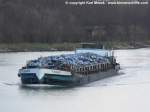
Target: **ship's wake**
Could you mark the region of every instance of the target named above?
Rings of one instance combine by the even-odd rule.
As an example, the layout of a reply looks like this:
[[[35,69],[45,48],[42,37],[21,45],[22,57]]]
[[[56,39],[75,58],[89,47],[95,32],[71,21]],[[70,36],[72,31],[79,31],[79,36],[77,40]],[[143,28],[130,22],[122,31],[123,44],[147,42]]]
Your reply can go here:
[[[0,86],[5,86],[3,85],[10,86],[18,86],[22,84],[18,82],[5,82],[7,81],[3,82],[5,81],[0,81]]]

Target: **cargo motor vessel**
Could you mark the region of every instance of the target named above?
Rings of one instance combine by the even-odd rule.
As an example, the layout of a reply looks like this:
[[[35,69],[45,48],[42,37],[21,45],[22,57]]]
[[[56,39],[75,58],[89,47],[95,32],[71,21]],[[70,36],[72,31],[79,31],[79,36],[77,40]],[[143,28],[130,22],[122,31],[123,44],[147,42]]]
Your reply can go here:
[[[108,50],[104,49],[101,45],[93,43],[81,43],[82,47],[75,50],[74,54],[65,54],[56,56],[40,57],[38,59],[27,61],[26,65],[19,70],[18,75],[21,79],[22,84],[46,84],[53,85],[70,86],[74,86],[86,84],[95,81],[108,77],[113,76],[118,74],[118,70],[120,69],[120,64],[116,62],[116,59],[114,55],[114,51],[112,50]]]

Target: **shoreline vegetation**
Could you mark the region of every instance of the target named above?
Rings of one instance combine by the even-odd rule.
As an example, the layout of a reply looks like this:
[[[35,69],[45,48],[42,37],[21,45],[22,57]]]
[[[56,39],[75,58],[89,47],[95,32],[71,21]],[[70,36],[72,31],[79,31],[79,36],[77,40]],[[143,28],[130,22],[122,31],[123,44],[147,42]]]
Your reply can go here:
[[[132,5],[108,5],[107,3],[104,5],[73,5],[65,4],[67,0],[0,0],[0,6],[1,10],[0,17],[0,52],[12,52],[49,51],[69,51],[73,50],[78,47],[80,47],[79,42],[100,42],[104,44],[108,48],[118,49],[141,48],[149,46],[150,44],[145,41],[150,41],[150,4],[144,5],[140,5],[136,4]],[[117,1],[115,0],[104,0],[107,1]],[[127,0],[131,2],[136,0]],[[75,0],[68,0],[71,1],[77,1]],[[84,1],[89,1],[87,0],[81,0]],[[96,0],[89,0],[94,1]],[[118,1],[124,1],[120,0]]]
[[[14,52],[47,51],[70,51],[76,48],[80,47],[79,42],[101,42],[106,48],[115,49],[128,49],[148,47],[150,44],[150,4],[144,5],[140,5],[136,4],[132,5],[107,5],[109,4],[101,5],[70,5],[65,4],[67,0],[0,0],[1,13],[0,14],[0,52]],[[131,2],[136,0],[127,0]],[[115,1],[113,0],[105,0],[108,1]],[[71,1],[77,1],[75,0],[68,0]],[[149,43],[145,41],[149,40]],[[88,1],[84,0],[82,1]],[[124,1],[120,0],[118,1]]]
[[[8,44],[2,43],[0,45],[0,53],[9,52],[34,52],[55,51],[71,51],[81,47],[81,44],[79,43],[57,43],[53,44],[41,43],[17,43],[11,44],[13,43]],[[147,42],[131,42],[133,43],[125,42],[103,42],[103,46],[104,45],[106,49],[134,49],[150,47],[150,41],[145,41]]]

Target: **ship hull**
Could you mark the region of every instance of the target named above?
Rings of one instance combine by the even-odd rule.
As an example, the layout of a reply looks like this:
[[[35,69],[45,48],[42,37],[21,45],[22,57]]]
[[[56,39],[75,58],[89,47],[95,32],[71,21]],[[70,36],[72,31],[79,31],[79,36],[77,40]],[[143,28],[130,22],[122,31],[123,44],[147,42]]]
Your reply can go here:
[[[114,69],[110,69],[112,70],[109,70],[101,72],[95,73],[85,76],[81,78],[79,78],[79,80],[73,85],[78,85],[76,86],[81,85],[82,85],[90,83],[96,81],[106,78],[113,76],[118,75],[118,72]]]
[[[96,73],[86,74],[82,75],[84,74],[71,74],[70,72],[70,75],[66,74],[63,75],[62,73],[60,76],[60,74],[56,72],[55,74],[49,73],[43,73],[41,78],[39,78],[37,74],[41,71],[40,70],[36,70],[38,71],[33,73],[34,72],[29,73],[31,72],[25,73],[20,73],[19,75],[21,78],[22,84],[46,84],[53,85],[70,86],[77,86],[90,83],[91,82],[92,82],[102,79],[113,76],[118,74],[117,70],[115,69],[110,69],[106,71],[101,71]]]

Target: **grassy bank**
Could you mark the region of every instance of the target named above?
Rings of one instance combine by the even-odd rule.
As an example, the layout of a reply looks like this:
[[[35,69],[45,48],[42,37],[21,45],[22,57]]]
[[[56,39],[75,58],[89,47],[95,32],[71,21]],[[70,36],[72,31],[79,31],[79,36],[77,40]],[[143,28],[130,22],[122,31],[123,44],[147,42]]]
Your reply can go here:
[[[111,48],[116,49],[132,49],[143,48],[150,47],[150,41],[145,41],[141,42],[104,42],[104,46],[106,46],[106,48],[111,49]]]
[[[37,51],[62,51],[66,50],[67,51],[75,49],[76,47],[80,47],[80,44],[78,43],[69,43],[53,44],[37,43],[26,43],[10,44],[6,44],[2,43],[4,44],[0,44],[0,52],[23,52],[34,51],[32,52]]]
[[[4,44],[0,44],[0,52],[23,52],[34,51],[32,52],[37,51],[70,51],[75,49],[76,48],[77,48],[81,47],[80,43],[63,43],[51,44],[35,43],[27,43],[11,44],[6,44],[2,43]],[[125,42],[103,42],[104,46],[109,49],[130,49],[137,48],[150,47],[150,40],[148,43],[148,41],[146,42],[137,42],[133,43]]]

